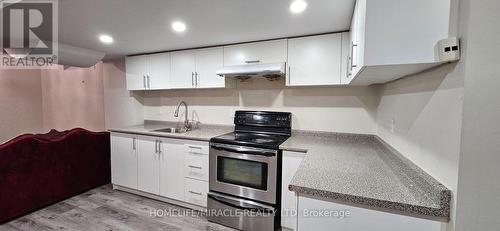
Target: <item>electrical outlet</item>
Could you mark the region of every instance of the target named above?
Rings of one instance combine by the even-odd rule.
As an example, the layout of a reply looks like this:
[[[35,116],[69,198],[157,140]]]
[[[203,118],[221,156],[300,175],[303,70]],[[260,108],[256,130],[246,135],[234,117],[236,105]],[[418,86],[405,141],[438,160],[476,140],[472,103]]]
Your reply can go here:
[[[394,133],[395,129],[395,119],[391,119],[390,123],[390,127],[391,133]]]

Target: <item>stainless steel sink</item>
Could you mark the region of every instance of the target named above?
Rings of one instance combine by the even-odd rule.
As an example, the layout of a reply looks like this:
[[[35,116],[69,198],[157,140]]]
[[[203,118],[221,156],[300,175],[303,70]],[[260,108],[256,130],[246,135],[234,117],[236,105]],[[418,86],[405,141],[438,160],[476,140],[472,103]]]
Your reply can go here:
[[[169,127],[171,128],[165,128],[154,130],[151,131],[155,132],[172,133],[183,133],[187,132],[187,129],[185,128],[173,127]]]

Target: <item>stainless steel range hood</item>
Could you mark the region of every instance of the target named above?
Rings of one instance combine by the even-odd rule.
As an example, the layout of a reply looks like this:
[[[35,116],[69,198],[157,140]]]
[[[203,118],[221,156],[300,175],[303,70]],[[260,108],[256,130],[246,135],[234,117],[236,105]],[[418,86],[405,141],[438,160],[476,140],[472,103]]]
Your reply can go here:
[[[239,65],[231,66],[227,66],[216,72],[217,75],[228,78],[236,78],[242,80],[246,80],[252,77],[262,77],[266,78],[271,81],[276,80],[285,75],[285,62],[281,63],[273,63],[251,64]]]

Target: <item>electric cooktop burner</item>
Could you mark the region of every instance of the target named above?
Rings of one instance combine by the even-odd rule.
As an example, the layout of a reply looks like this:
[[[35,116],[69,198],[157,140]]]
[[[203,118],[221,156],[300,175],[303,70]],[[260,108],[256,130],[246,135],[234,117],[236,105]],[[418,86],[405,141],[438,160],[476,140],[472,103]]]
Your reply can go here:
[[[261,148],[278,150],[280,145],[291,135],[291,127],[292,117],[291,113],[285,112],[252,111],[236,111],[234,120],[235,128],[234,132],[222,135],[211,139],[211,142],[234,145],[245,146],[249,146],[257,148]]]
[[[274,149],[278,149],[280,144],[284,142],[289,136],[284,135],[270,134],[264,134],[252,132],[232,132],[227,134],[216,137],[211,139],[212,142],[222,143],[229,144],[250,146]]]

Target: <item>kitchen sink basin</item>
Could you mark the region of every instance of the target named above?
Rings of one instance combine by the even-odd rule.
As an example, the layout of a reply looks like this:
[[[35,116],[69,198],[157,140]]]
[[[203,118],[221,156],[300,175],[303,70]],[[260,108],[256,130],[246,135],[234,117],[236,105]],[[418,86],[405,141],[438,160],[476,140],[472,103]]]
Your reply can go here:
[[[169,127],[171,128],[165,128],[154,130],[152,131],[155,132],[172,133],[183,133],[187,132],[187,129],[185,128],[173,127]]]

